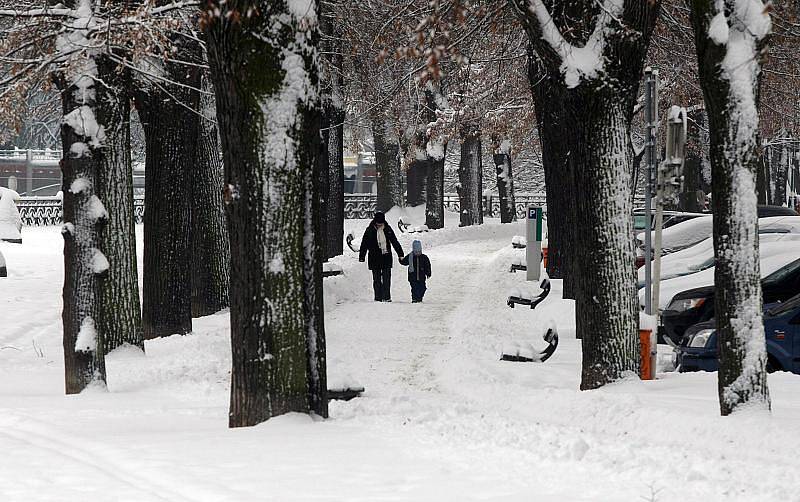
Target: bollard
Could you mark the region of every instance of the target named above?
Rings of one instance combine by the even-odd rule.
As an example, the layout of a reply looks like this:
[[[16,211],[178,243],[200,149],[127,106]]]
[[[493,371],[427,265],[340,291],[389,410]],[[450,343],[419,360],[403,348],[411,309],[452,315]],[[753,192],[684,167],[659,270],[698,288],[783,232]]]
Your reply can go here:
[[[656,332],[658,328],[657,318],[654,316],[647,315],[642,312],[639,316],[640,362],[641,360],[640,373],[641,380],[654,380],[656,376],[657,348]]]
[[[641,363],[640,372],[640,378],[643,380],[653,380],[655,376],[655,369],[651,359],[651,330],[642,329],[639,331]]]

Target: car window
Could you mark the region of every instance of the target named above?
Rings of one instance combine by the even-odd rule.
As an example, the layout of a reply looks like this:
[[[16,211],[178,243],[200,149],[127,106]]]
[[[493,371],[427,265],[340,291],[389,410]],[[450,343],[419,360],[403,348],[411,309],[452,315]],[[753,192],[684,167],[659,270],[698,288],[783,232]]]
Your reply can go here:
[[[692,270],[699,271],[705,270],[715,265],[715,258],[716,257],[712,256],[707,259],[699,264],[695,265],[693,265],[690,267]]]
[[[800,272],[800,258],[779,269],[763,279],[763,285],[775,285],[789,278],[794,274]]]
[[[768,311],[769,314],[774,316],[783,314],[790,311],[800,307],[800,294],[798,294],[784,302],[774,307]]]

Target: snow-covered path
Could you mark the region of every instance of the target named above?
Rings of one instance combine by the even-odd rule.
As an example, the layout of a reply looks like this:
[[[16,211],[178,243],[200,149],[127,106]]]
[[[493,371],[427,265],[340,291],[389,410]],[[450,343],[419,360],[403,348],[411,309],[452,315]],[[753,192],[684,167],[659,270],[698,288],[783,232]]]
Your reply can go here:
[[[479,229],[450,229],[421,235],[434,269],[424,304],[411,304],[404,266],[394,268],[392,304],[373,303],[369,271],[350,253],[336,259],[347,275],[325,280],[330,386],[358,383],[367,387],[363,398],[331,403],[331,419],[319,422],[302,415],[281,416],[257,427],[233,430],[226,428],[230,353],[226,313],[196,320],[194,334],[147,342],[147,357],[119,350],[109,360],[109,391],[64,397],[60,331],[61,241],[57,229],[26,229],[23,246],[2,245],[12,276],[0,283],[0,347],[0,388],[0,501],[289,501],[640,500],[796,500],[796,455],[800,448],[800,377],[788,374],[770,375],[773,415],[718,418],[715,374],[661,374],[656,382],[625,381],[596,392],[579,392],[580,344],[575,338],[571,303],[560,300],[560,284],[554,280],[552,296],[535,311],[508,308],[503,301],[509,289],[524,282],[524,276],[507,272],[514,253],[508,245],[517,228],[492,224]],[[562,338],[555,356],[543,365],[499,362],[500,349],[516,342],[543,346],[541,334],[554,323]],[[348,222],[357,235],[367,222]],[[412,236],[403,235],[401,241],[408,250]]]

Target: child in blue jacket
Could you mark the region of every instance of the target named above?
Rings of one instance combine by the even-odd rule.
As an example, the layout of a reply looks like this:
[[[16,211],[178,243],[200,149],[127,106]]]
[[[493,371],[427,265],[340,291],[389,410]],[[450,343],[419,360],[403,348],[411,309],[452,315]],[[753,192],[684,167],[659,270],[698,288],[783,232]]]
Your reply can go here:
[[[400,263],[408,266],[408,279],[411,287],[412,303],[421,303],[426,290],[426,279],[431,277],[431,264],[428,256],[422,253],[422,246],[421,241],[415,240],[412,244],[412,252],[404,257],[400,259]]]

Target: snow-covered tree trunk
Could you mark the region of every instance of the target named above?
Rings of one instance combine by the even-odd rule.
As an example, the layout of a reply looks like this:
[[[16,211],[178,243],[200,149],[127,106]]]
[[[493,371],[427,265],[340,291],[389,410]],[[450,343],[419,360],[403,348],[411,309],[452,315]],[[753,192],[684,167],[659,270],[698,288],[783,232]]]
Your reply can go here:
[[[63,197],[64,278],[62,315],[65,380],[66,394],[75,394],[92,385],[105,385],[105,370],[103,333],[98,331],[97,323],[104,307],[101,301],[100,276],[108,274],[109,262],[101,250],[101,232],[107,221],[108,215],[99,195],[100,189],[99,171],[104,164],[106,130],[116,130],[116,124],[106,124],[99,120],[112,118],[115,105],[114,97],[106,93],[110,89],[102,82],[99,67],[106,67],[107,59],[96,50],[87,50],[92,45],[91,32],[97,26],[92,4],[89,0],[68,4],[73,7],[72,15],[55,42],[60,55],[59,60],[66,69],[53,75],[60,92],[63,114],[61,132],[63,155],[61,162]]]
[[[81,82],[81,88],[74,84],[76,79],[69,77],[70,81],[60,84],[63,111],[64,115],[72,119],[62,124],[61,131],[63,150],[62,167],[64,261],[63,312],[62,310],[65,384],[67,394],[77,394],[94,382],[105,382],[104,356],[101,344],[97,343],[96,319],[98,315],[99,293],[98,273],[103,269],[100,257],[100,228],[103,223],[102,204],[97,196],[97,175],[100,159],[92,155],[89,145],[93,143],[99,147],[98,130],[90,131],[83,125],[94,121],[98,95],[96,85]],[[88,72],[84,79],[91,79],[92,75]]]
[[[196,164],[189,177],[191,199],[191,312],[193,318],[212,314],[229,306],[230,259],[230,248],[223,196],[224,173],[216,124],[212,120],[216,119],[213,95],[213,87],[208,77],[203,76],[203,90],[209,93],[200,96],[200,110],[203,115],[198,126],[198,139],[196,147]]]
[[[575,185],[580,188],[575,200],[577,221],[586,223],[576,228],[574,248],[566,251],[573,253],[577,264],[576,317],[576,330],[582,336],[583,355],[581,389],[593,389],[623,377],[626,373],[638,374],[639,364],[638,313],[634,275],[634,249],[631,237],[633,231],[629,168],[631,164],[627,146],[629,125],[624,102],[613,94],[592,89],[585,93],[581,108],[571,111],[584,120],[575,132],[579,135],[576,156],[576,163],[586,167],[574,169]]]
[[[163,84],[168,89],[152,88],[138,94],[136,98],[138,112],[144,128],[146,143],[146,159],[144,235],[143,308],[144,335],[146,339],[189,333],[192,328],[191,285],[191,226],[191,207],[192,203],[191,180],[197,159],[197,144],[199,121],[199,94],[186,87]],[[201,82],[199,69],[175,68],[173,64],[167,64],[167,77],[197,89]]]
[[[566,111],[565,127],[560,129],[562,136],[566,130],[574,140],[569,153],[574,164],[576,219],[580,226],[576,230],[574,252],[578,283],[576,298],[576,331],[582,338],[582,367],[581,390],[594,389],[639,371],[638,308],[635,285],[631,183],[631,152],[628,144],[630,127],[647,49],[659,8],[659,2],[605,0],[601,5],[594,1],[530,0],[512,0],[528,33],[533,48],[547,75],[565,98],[557,104]],[[621,36],[634,31],[637,36]],[[553,209],[548,204],[548,215]]]
[[[472,127],[465,127],[461,134],[461,153],[458,172],[459,181],[458,190],[460,202],[460,227],[483,224],[482,153],[481,135],[479,129]]]
[[[394,206],[403,206],[403,194],[400,187],[400,166],[399,143],[389,131],[386,119],[382,116],[377,115],[372,118],[372,127],[377,183],[377,211],[386,212]]]
[[[209,58],[216,92],[218,123],[222,139],[232,258],[231,307],[232,378],[229,423],[231,427],[254,425],[276,415],[294,411],[326,414],[324,339],[321,303],[321,265],[314,228],[316,196],[313,189],[319,131],[319,87],[317,79],[317,11],[315,2],[211,2],[207,4],[202,24],[208,35]]]
[[[692,0],[690,4],[698,57],[700,80],[709,117],[712,177],[712,204],[714,216],[715,282],[715,314],[719,341],[720,367],[718,375],[719,398],[721,414],[727,415],[742,407],[770,408],[766,369],[767,356],[762,316],[762,301],[759,264],[756,180],[758,137],[758,82],[761,58],[771,26],[768,10],[759,0],[728,0],[724,1]]]
[[[99,232],[100,249],[108,261],[108,270],[99,276],[99,308],[95,320],[97,330],[101,335],[104,355],[125,343],[144,349],[144,345],[137,268],[133,202],[133,185],[130,144],[130,96],[131,80],[129,72],[122,71],[105,57],[97,60],[99,78],[107,87],[104,100],[97,107],[98,122],[105,125],[105,139],[103,148],[93,154],[98,160],[96,192],[106,209],[107,217]]]
[[[497,183],[501,223],[510,223],[517,220],[513,178],[511,159],[511,146],[509,141],[505,140],[496,146],[493,158],[496,167]]]

